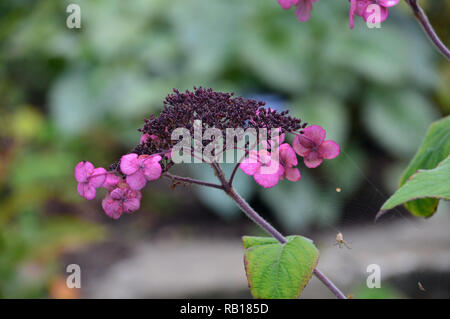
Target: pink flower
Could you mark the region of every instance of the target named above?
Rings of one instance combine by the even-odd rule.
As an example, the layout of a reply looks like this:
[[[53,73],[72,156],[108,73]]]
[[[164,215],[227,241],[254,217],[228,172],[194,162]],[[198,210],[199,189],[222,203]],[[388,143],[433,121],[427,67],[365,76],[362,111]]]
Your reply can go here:
[[[279,152],[280,162],[284,169],[283,173],[280,177],[281,180],[286,178],[290,181],[295,182],[301,179],[301,175],[299,169],[294,167],[298,164],[298,162],[296,154],[292,147],[287,143],[285,143],[279,146]]]
[[[259,150],[261,151],[251,150],[249,156],[240,165],[240,167],[244,173],[248,175],[253,176],[256,182],[260,185],[266,188],[270,188],[276,185],[281,177],[284,173],[284,168],[276,161],[271,158],[271,154],[266,150]]]
[[[118,184],[122,179],[118,176],[113,173],[109,172],[106,174],[106,178],[102,186],[102,187],[107,189],[110,190]]]
[[[77,188],[79,195],[89,200],[95,199],[96,195],[96,189],[102,186],[105,181],[107,171],[103,168],[94,168],[94,166],[91,162],[83,161],[77,164],[75,168],[74,174],[76,179],[78,183]]]
[[[288,143],[283,143],[285,138],[285,134],[280,134],[277,139],[275,145],[273,145],[271,140],[267,141],[263,141],[262,146],[267,149],[274,149],[278,150],[279,154],[279,162],[283,167],[284,171],[282,175],[280,176],[280,180],[283,180],[285,178],[293,182],[300,180],[301,176],[300,172],[297,168],[293,168],[298,164],[296,153]]]
[[[362,17],[367,22],[370,16],[374,13],[373,10],[370,10],[369,6],[373,4],[380,6],[380,23],[385,21],[387,19],[389,12],[388,8],[397,5],[400,0],[349,0],[351,4],[349,15],[349,20],[350,28],[353,29],[354,25],[354,16],[355,14]],[[374,23],[379,21],[369,21]]]
[[[340,152],[340,146],[335,142],[331,140],[324,141],[327,132],[321,127],[316,125],[313,125],[303,130],[303,134],[296,136],[293,143],[293,148],[297,154],[304,157],[304,162],[307,167],[312,168],[318,167],[322,163],[323,159],[332,159],[338,156]]]
[[[295,4],[296,8],[296,15],[299,21],[304,22],[308,21],[310,19],[312,8],[313,10],[313,2],[317,2],[319,0],[278,0],[279,4],[281,5],[283,9],[287,10],[288,9]]]
[[[160,155],[139,155],[133,153],[122,156],[120,166],[121,170],[123,174],[127,175],[126,180],[131,189],[135,190],[139,190],[145,187],[147,181],[157,180],[161,176],[162,170],[161,166],[158,162],[162,159]]]
[[[114,219],[118,219],[123,213],[130,213],[136,211],[140,208],[140,201],[142,197],[141,192],[136,190],[132,190],[126,183],[120,182],[116,188],[106,195],[102,202],[102,206],[106,214],[110,217]]]

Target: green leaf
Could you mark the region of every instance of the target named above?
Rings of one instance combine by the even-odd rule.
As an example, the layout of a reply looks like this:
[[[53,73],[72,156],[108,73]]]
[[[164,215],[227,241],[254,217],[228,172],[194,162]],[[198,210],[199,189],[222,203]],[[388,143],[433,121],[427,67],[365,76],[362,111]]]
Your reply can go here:
[[[449,156],[435,168],[430,170],[420,170],[408,181],[394,193],[387,202],[380,208],[385,211],[403,203],[420,198],[426,198],[427,202],[420,202],[417,206],[417,203],[414,207],[419,207],[428,211],[428,209],[433,209],[433,214],[436,209],[439,198],[440,199],[450,200],[450,156]],[[421,216],[428,217],[432,215],[418,215]],[[417,213],[421,213],[424,211],[420,211]]]
[[[243,236],[243,244],[245,251],[244,259],[246,272],[250,289],[252,294],[256,298],[285,299],[298,298],[308,282],[317,264],[319,253],[312,241],[304,237],[295,235],[287,237],[287,243],[283,244],[279,243],[276,239],[269,237],[259,237]]]
[[[450,116],[447,117],[435,122],[431,125],[421,146],[401,177],[399,188],[403,185],[420,169],[431,169],[436,167],[441,162],[450,155]],[[434,214],[437,208],[439,200],[434,198],[428,198],[411,201],[405,204],[405,206],[413,215],[423,217],[429,217]]]

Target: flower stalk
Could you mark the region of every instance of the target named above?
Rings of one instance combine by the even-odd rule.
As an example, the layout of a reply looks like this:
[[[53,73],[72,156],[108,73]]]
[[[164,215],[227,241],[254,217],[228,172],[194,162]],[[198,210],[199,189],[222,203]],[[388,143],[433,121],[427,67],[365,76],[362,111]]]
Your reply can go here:
[[[406,2],[411,8],[416,18],[423,28],[426,34],[432,43],[433,43],[437,50],[449,60],[450,60],[450,51],[442,41],[436,33],[423,9],[420,6],[416,0],[405,0]]]

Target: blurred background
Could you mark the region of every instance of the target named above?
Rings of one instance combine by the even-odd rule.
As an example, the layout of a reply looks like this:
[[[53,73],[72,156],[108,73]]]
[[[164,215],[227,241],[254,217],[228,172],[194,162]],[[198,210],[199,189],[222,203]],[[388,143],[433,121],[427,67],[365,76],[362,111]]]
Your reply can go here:
[[[359,17],[353,31],[348,28],[348,2],[344,0],[315,2],[311,21],[299,24],[292,10],[284,12],[275,0],[135,0],[59,1],[5,0],[0,2],[0,298],[193,297],[249,297],[242,259],[241,236],[262,234],[220,191],[193,186],[171,189],[166,181],[154,182],[145,190],[141,210],[116,221],[108,218],[101,209],[101,194],[89,202],[78,196],[72,168],[83,159],[105,168],[137,144],[143,119],[160,111],[163,99],[174,88],[185,90],[199,85],[267,101],[269,106],[279,110],[287,109],[307,122],[324,126],[329,137],[342,144],[342,155],[311,172],[301,163],[302,180],[298,183],[282,182],[274,189],[264,190],[240,171],[236,180],[238,190],[259,212],[286,234],[302,234],[313,239],[321,252],[319,267],[353,297],[414,298],[450,297],[450,207],[442,202],[438,213],[429,220],[413,219],[401,208],[374,224],[374,217],[384,200],[395,190],[402,171],[413,156],[431,122],[450,113],[450,64],[437,54],[403,2],[395,8],[381,29],[369,29]],[[433,25],[446,44],[450,44],[450,1],[422,1]],[[382,273],[382,289],[366,289],[367,265],[380,264]],[[66,7],[70,3],[80,4],[82,29],[66,28]],[[209,168],[196,164],[178,169],[178,173],[208,180],[214,178]],[[81,266],[81,289],[69,289],[65,285],[69,263]],[[304,297],[327,298],[331,295],[314,277],[304,292]],[[352,250],[333,246],[338,231],[342,231]],[[417,288],[420,281],[426,291]]]

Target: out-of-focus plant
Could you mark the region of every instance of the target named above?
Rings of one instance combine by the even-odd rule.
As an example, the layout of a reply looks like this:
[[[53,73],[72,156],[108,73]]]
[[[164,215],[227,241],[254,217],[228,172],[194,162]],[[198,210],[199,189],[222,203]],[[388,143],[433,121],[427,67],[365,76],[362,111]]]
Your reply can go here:
[[[0,135],[0,296],[5,298],[42,297],[48,296],[48,288],[60,266],[58,258],[62,253],[103,238],[105,229],[92,223],[67,214],[63,208],[65,204],[78,201],[71,193],[71,186],[66,182],[70,175],[65,172],[71,165],[74,153],[69,153],[57,143],[58,138],[52,133],[52,129],[37,109],[31,106],[22,106],[13,111],[0,110],[0,125],[2,129]],[[56,207],[50,213],[48,208],[52,204]]]

